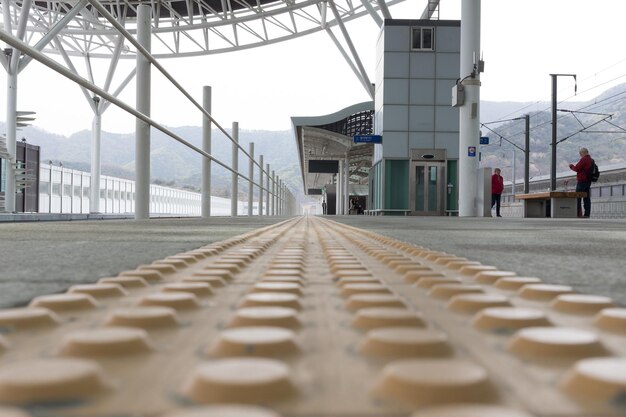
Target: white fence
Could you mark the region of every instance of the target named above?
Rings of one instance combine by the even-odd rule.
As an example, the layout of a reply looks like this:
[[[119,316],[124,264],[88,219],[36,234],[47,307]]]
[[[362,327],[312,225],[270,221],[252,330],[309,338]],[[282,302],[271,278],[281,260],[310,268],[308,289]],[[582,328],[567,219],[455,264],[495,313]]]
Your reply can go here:
[[[39,207],[39,213],[89,213],[90,183],[90,173],[47,164],[40,164]],[[201,216],[201,193],[155,185],[151,185],[150,190],[151,199],[150,208],[150,213],[155,215],[162,214],[186,216]],[[102,175],[100,181],[100,209],[102,213],[119,214],[134,212],[135,182],[130,180]],[[211,196],[211,215],[218,216],[231,216],[231,199]],[[238,201],[238,215],[247,215],[248,202]],[[258,211],[258,206],[256,201],[253,207],[254,216]]]

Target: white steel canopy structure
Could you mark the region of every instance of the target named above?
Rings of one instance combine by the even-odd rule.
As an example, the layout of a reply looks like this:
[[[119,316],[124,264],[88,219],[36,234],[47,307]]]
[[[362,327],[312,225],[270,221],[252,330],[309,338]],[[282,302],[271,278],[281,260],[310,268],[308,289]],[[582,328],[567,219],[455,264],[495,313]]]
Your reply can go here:
[[[143,132],[141,153],[149,151],[149,135],[147,125],[157,128],[212,161],[225,166],[210,155],[210,122],[214,123],[230,140],[235,141],[209,114],[210,94],[202,108],[158,62],[162,58],[188,57],[229,52],[275,43],[322,31],[329,35],[368,94],[373,100],[374,90],[344,23],[367,14],[381,27],[384,19],[392,18],[387,7],[404,0],[151,0],[147,1],[109,0],[68,0],[64,1],[2,0],[0,7],[1,14],[0,39],[8,45],[0,55],[0,62],[7,72],[7,147],[10,155],[15,155],[17,100],[17,76],[34,58],[78,84],[94,114],[93,121],[91,163],[91,212],[99,212],[100,148],[101,116],[112,103],[138,118],[137,130]],[[208,127],[204,150],[199,150],[174,135],[149,117],[150,66],[159,69],[204,115]],[[135,77],[137,81],[137,104],[133,107],[116,99]],[[96,58],[109,59],[109,64],[104,81],[99,83],[95,79],[91,61]],[[12,211],[14,204],[14,172],[7,172],[6,209]],[[123,58],[137,61],[136,67],[119,79],[114,80],[118,64]],[[136,165],[136,175],[149,178],[149,158]],[[429,0],[424,14],[430,16],[438,10],[439,0]],[[55,54],[61,57],[66,66],[50,60],[47,56]],[[73,57],[84,59],[84,65],[77,69]],[[341,42],[332,30],[336,26],[342,35]],[[279,192],[276,182],[272,191],[278,196]],[[240,177],[248,179],[240,173],[232,171]],[[254,163],[263,171],[262,164]],[[146,212],[137,216],[146,218]],[[241,149],[244,154],[252,158],[245,150]]]
[[[134,58],[134,49],[127,44],[117,45],[119,31],[109,19],[108,14],[131,34],[136,34],[137,9],[139,5],[151,6],[152,34],[152,55],[157,58],[205,55],[239,50],[284,41],[320,31],[369,14],[379,23],[390,16],[387,6],[398,3],[404,0],[283,0],[181,0],[135,1],[115,0],[25,1],[3,0],[0,5],[3,15],[4,30],[18,28],[18,36],[32,45],[38,44],[52,33],[59,38],[66,53],[71,56],[114,57],[120,48],[119,58]],[[47,53],[61,53],[57,44],[48,40],[39,49]],[[22,10],[28,11],[25,17]]]

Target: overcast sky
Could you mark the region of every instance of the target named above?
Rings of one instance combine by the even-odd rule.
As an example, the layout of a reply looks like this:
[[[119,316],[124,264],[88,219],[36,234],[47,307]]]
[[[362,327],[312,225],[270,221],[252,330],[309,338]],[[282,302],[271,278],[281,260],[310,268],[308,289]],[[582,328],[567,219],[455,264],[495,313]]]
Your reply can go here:
[[[578,73],[578,100],[588,100],[614,85],[626,82],[626,26],[623,21],[626,14],[626,0],[482,0],[482,45],[486,65],[482,80],[481,99],[493,101],[537,101],[550,99],[550,73]],[[326,33],[318,34],[251,50],[197,58],[168,59],[160,61],[200,103],[203,85],[213,87],[213,116],[228,129],[233,121],[238,121],[241,129],[290,130],[290,116],[315,116],[334,112],[352,104],[368,100],[368,96]],[[34,61],[18,76],[18,110],[32,110],[37,112],[36,126],[48,131],[67,135],[91,127],[92,114],[79,88],[56,73]],[[166,126],[201,125],[201,114],[153,68],[152,117]],[[371,80],[375,78],[375,45],[378,29],[368,15],[347,25]],[[103,117],[104,131],[127,133],[135,130],[134,118],[111,105]],[[407,0],[390,9],[394,18],[410,19],[420,17],[426,0]],[[440,19],[459,19],[461,0],[441,0]],[[0,85],[0,120],[6,121],[6,72]],[[573,83],[564,79],[560,83],[559,100],[573,95]],[[120,97],[129,104],[135,103],[134,81]],[[135,62],[130,60],[121,64],[118,79],[123,78]],[[105,70],[101,70],[96,83],[103,84]],[[75,65],[85,65],[78,58]]]

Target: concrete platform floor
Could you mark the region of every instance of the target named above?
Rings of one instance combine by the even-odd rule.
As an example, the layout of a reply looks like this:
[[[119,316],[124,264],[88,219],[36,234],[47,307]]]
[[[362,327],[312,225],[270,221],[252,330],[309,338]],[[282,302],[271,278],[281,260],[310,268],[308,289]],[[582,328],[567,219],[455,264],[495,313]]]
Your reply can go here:
[[[535,276],[548,282],[572,285],[580,292],[610,296],[626,306],[626,220],[553,219],[417,217],[328,216],[333,220],[434,249],[444,251],[517,273],[521,276]],[[0,223],[0,308],[24,304],[34,296],[63,291],[73,284],[94,282],[101,277],[113,276],[120,272],[170,255],[234,236],[250,230],[279,222],[286,218],[239,218],[133,220],[109,220],[58,222]]]

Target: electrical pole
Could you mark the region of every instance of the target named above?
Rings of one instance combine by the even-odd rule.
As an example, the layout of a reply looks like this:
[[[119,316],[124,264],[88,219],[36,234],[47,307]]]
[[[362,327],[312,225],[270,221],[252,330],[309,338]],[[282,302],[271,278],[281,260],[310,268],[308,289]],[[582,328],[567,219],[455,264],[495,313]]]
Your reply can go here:
[[[550,177],[551,181],[550,191],[556,191],[556,181],[557,159],[557,119],[556,115],[557,111],[557,76],[570,76],[574,78],[575,84],[575,94],[576,92],[576,74],[550,74],[552,81],[552,131],[551,154],[551,173]]]

